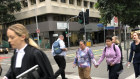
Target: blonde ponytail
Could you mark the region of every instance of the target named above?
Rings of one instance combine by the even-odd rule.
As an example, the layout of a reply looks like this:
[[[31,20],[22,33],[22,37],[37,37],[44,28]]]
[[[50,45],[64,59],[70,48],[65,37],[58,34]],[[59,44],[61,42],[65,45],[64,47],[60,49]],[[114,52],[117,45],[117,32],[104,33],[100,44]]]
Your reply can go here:
[[[28,44],[34,47],[39,49],[39,47],[33,39],[29,38],[29,40]]]

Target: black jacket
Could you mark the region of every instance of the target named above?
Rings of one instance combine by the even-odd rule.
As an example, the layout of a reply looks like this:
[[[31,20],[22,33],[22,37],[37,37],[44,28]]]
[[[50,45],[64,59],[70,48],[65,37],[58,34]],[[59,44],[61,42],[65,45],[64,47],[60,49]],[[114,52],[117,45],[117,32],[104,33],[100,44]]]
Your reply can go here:
[[[38,71],[39,75],[41,78],[38,79],[54,79],[54,75],[53,70],[50,63],[48,57],[44,54],[46,53],[44,53],[38,49],[37,49],[34,47],[29,45],[24,49],[25,53],[25,54],[22,61],[22,65],[21,68],[15,68],[15,66],[17,54],[15,51],[14,54],[11,60],[11,65],[9,69],[9,70],[6,75],[8,78],[9,79],[16,79],[16,75],[17,76],[23,72],[27,70],[36,65],[39,65],[39,67]],[[33,78],[31,75],[29,79],[33,79]]]
[[[140,63],[140,43],[137,45],[135,45],[135,42],[132,42],[131,44],[131,48],[130,52],[129,61],[130,63],[132,61],[132,57],[133,59],[133,63]],[[134,56],[135,57],[133,57],[133,56]]]

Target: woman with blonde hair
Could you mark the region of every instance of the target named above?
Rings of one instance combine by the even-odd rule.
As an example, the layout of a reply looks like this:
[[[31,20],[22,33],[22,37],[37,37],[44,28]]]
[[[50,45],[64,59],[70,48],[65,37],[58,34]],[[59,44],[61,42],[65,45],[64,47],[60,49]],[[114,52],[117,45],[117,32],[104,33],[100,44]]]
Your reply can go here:
[[[38,78],[34,78],[36,77],[35,74],[31,73],[28,73],[27,76],[28,79],[54,79],[54,75],[51,65],[47,56],[40,50],[39,49],[38,45],[30,38],[29,39],[29,34],[26,28],[21,24],[15,24],[11,26],[10,26],[7,31],[8,41],[11,45],[14,50],[14,54],[11,60],[11,65],[9,70],[6,75],[5,75],[3,79],[16,79],[17,76],[27,70],[36,65],[40,66],[39,67],[37,71],[38,75]]]
[[[136,32],[134,32],[133,35],[133,42],[131,43],[131,47],[129,59],[127,66],[128,64],[129,66],[132,60],[133,57],[133,65],[135,73],[135,78],[138,78],[140,75],[140,37],[139,39],[140,35],[140,34]]]
[[[119,48],[121,53],[120,68],[118,72],[120,74],[123,70],[123,59],[122,48],[120,44],[120,42],[118,38],[118,36],[114,36],[112,37],[112,41],[116,46],[117,44]]]
[[[120,42],[118,38],[118,36],[114,36],[113,35],[112,40],[115,44],[120,44]]]

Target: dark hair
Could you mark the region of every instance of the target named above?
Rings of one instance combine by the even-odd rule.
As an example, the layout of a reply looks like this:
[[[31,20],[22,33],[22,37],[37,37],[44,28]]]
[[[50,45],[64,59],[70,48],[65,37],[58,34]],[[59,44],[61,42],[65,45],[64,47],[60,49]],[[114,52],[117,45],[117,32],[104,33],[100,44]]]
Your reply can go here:
[[[86,45],[86,42],[83,40],[82,40],[78,43],[83,42],[84,45]]]
[[[112,41],[112,37],[108,36],[107,35],[106,40],[108,40]]]

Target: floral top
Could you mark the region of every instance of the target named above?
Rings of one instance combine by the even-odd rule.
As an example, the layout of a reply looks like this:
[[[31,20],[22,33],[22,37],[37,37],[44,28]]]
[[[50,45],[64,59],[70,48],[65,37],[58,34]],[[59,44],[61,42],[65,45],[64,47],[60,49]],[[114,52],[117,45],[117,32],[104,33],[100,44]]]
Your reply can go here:
[[[86,47],[83,51],[80,47],[76,53],[76,56],[74,60],[74,64],[77,64],[78,67],[87,68],[85,67],[90,67],[91,65],[91,61],[95,66],[96,64],[96,62],[94,58],[94,55],[91,49],[87,47]]]

